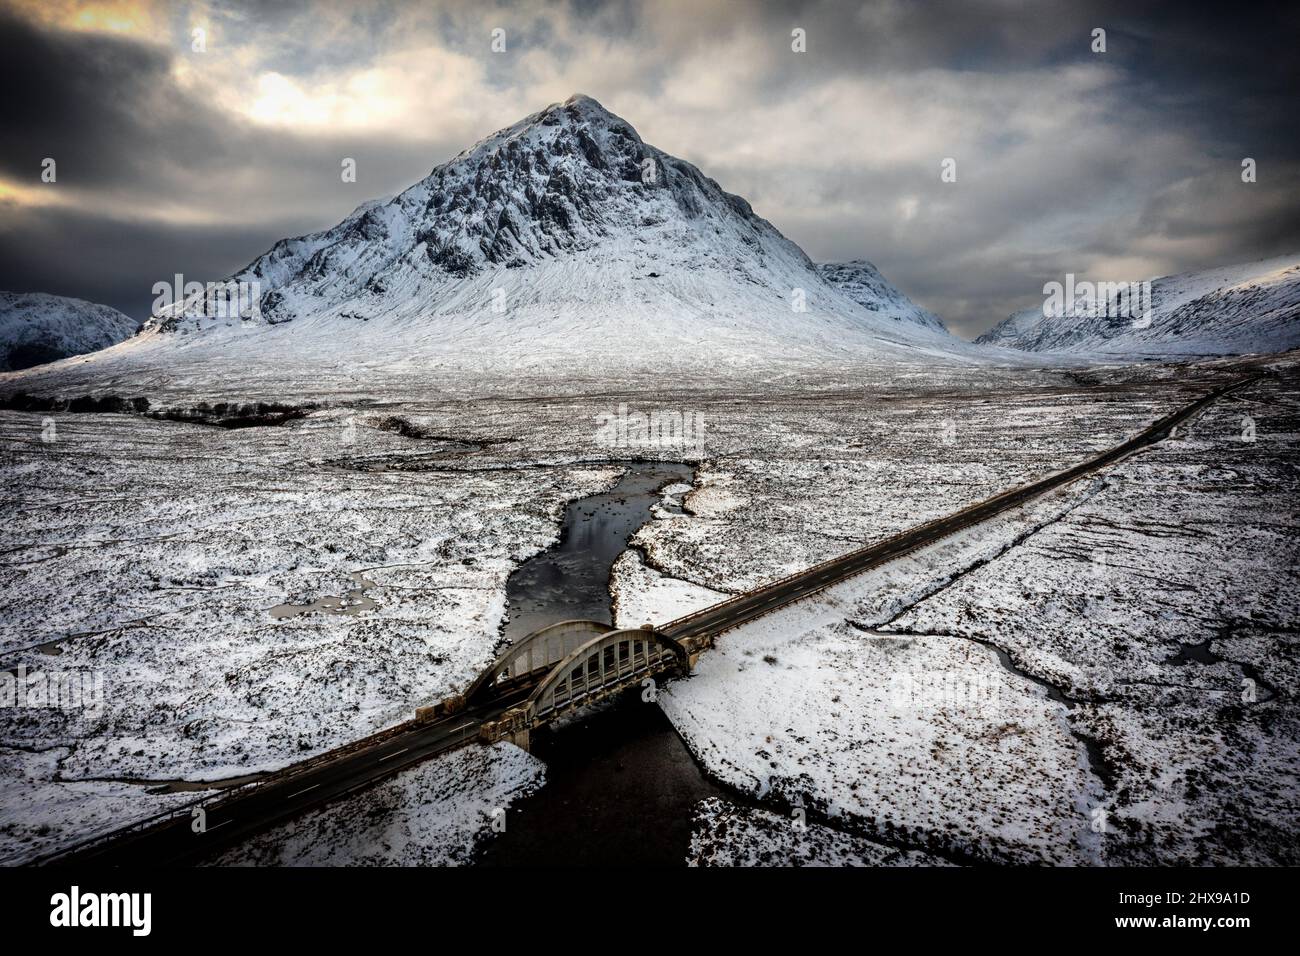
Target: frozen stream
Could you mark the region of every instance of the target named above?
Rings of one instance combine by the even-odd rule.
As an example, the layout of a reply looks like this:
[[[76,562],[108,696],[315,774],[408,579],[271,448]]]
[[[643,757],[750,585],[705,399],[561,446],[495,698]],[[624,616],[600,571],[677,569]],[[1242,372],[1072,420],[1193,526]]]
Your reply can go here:
[[[509,619],[504,636],[512,643],[541,627],[564,620],[583,619],[612,623],[608,580],[613,563],[627,547],[630,537],[651,518],[651,508],[660,501],[659,489],[676,482],[691,484],[694,473],[689,465],[667,462],[635,462],[611,490],[577,500],[568,504],[559,544],[522,563],[510,576],[507,583]]]

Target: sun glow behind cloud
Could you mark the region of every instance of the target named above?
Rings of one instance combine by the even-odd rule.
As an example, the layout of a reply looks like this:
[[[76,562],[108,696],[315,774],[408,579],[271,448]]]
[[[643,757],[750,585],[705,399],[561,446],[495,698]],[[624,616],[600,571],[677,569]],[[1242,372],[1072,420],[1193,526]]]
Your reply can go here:
[[[28,185],[0,179],[0,203],[5,203],[29,207],[45,207],[71,204],[73,200],[66,192],[55,189],[48,184]]]
[[[301,85],[277,72],[265,72],[257,78],[255,99],[243,110],[249,117],[260,123],[305,126],[322,125],[329,121],[334,113],[337,100],[335,95],[318,92],[314,95],[308,93]]]
[[[424,95],[417,84],[413,84],[410,70],[391,65],[380,65],[352,71],[339,78],[321,81],[301,80],[272,70],[258,74],[254,89],[226,99],[229,108],[261,125],[289,128],[308,132],[316,130],[363,132],[384,131],[399,135],[405,132],[421,134],[420,119],[427,121],[437,117],[426,115],[430,103],[439,103],[439,96]],[[427,58],[419,78],[430,79]],[[444,76],[439,88],[446,91],[450,85]]]
[[[482,113],[488,99],[502,100],[499,90],[486,95],[482,56],[449,48],[431,25],[437,9],[383,4],[323,4],[309,8],[286,8],[279,29],[258,26],[253,15],[230,5],[139,1],[78,3],[71,0],[17,0],[12,5],[24,18],[58,29],[129,36],[168,52],[174,59],[172,73],[179,85],[260,126],[310,133],[314,131],[372,133],[379,131],[410,138],[435,136],[447,117],[455,124]],[[329,38],[331,66],[323,70],[311,52],[294,44],[307,35]],[[379,15],[373,33],[359,28],[356,19],[361,9]],[[194,29],[203,30],[203,50],[194,49]],[[521,110],[530,111],[540,106],[520,96]]]
[[[152,3],[143,3],[138,0],[103,0],[99,2],[83,3],[72,0],[18,0],[14,6],[21,14],[34,21],[65,29],[133,35],[138,37],[159,36],[165,20],[159,13],[159,7]]]

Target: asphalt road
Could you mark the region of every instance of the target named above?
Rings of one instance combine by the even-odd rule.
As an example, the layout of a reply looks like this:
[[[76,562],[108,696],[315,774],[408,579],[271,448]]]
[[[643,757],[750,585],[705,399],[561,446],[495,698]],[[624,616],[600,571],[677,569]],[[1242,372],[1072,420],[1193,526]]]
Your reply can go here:
[[[198,833],[190,811],[107,835],[39,861],[45,863],[144,866],[193,864],[250,837],[336,799],[368,787],[408,767],[476,740],[480,726],[528,697],[532,686],[524,686],[493,702],[437,721],[411,722],[348,745],[202,803],[206,826]],[[665,625],[660,632],[677,639],[716,635],[981,522],[1116,461],[1159,440],[1221,396],[1262,378],[1256,376],[1221,387],[1147,428],[1124,443],[1067,470],[997,496],[874,545],[865,547]]]
[[[356,742],[223,795],[218,795],[149,825],[128,828],[38,861],[57,865],[156,866],[195,864],[266,830],[334,800],[366,788],[409,767],[477,740],[480,725],[528,697],[531,687],[523,687],[485,707],[472,708],[444,720],[406,723],[375,737]],[[203,828],[196,829],[192,807],[201,807],[204,813]]]

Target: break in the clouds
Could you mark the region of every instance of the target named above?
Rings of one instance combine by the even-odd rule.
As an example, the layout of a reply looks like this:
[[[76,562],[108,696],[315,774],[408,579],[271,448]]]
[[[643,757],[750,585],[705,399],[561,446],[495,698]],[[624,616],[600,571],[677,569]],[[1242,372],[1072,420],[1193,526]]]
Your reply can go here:
[[[144,317],[153,283],[179,272],[202,280],[229,275],[279,238],[331,225],[364,200],[396,192],[483,136],[575,92],[586,92],[632,123],[646,140],[701,167],[820,260],[870,258],[906,292],[968,337],[1041,298],[1042,284],[1069,272],[1095,279],[1133,279],[1300,250],[1300,167],[1293,113],[1297,90],[1297,14],[1232,10],[1212,16],[1172,4],[1164,13],[1133,13],[1120,4],[892,3],[524,2],[506,3],[38,3],[6,3],[0,13],[0,76],[7,92],[0,108],[0,288],[80,296]],[[342,158],[357,160],[358,182],[341,182]],[[1258,182],[1240,181],[1244,157],[1257,160]],[[56,159],[57,182],[41,182],[41,162]],[[941,163],[956,160],[957,182],[941,182]],[[806,53],[790,49],[795,28],[806,31]],[[1091,50],[1096,28],[1106,29],[1106,53]],[[496,29],[504,30],[505,52],[491,50]]]

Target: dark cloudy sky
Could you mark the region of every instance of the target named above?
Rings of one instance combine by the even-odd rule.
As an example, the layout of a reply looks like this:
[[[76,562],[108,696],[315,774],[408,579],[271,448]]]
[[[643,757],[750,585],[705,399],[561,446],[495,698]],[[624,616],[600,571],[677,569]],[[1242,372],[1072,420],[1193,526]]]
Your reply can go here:
[[[1235,3],[1210,13],[1180,2],[1133,12],[1134,3],[717,2],[685,0],[532,2],[76,2],[0,0],[0,289],[75,295],[145,317],[153,283],[179,273],[199,281],[227,276],[280,238],[332,225],[363,200],[398,191],[479,138],[574,92],[587,93],[633,124],[648,142],[697,164],[820,260],[865,257],[962,336],[974,336],[1015,309],[1041,302],[1041,285],[1071,272],[1084,279],[1125,280],[1300,251],[1299,9]],[[357,159],[358,183],[340,182],[341,158]],[[957,183],[940,182],[940,165],[949,156],[957,162]],[[1242,158],[1257,160],[1258,182],[1241,182]],[[57,183],[40,182],[45,157],[57,161]],[[790,50],[794,28],[806,30],[807,53]],[[491,52],[492,29],[505,29],[506,53]],[[1090,50],[1094,28],[1106,29],[1106,53]],[[206,51],[192,50],[194,28],[205,30]]]

